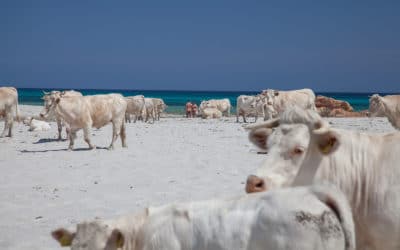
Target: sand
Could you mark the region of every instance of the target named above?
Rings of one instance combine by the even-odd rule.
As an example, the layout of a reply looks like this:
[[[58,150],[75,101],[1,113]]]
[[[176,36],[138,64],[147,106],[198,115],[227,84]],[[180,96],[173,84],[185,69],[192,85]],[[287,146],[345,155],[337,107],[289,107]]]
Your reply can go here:
[[[39,249],[61,249],[50,236],[50,231],[62,226],[72,228],[78,221],[99,218],[110,218],[137,211],[150,205],[156,205],[178,201],[200,200],[244,194],[244,185],[247,175],[254,172],[261,164],[265,155],[257,154],[257,150],[248,142],[247,134],[234,117],[214,120],[189,119],[170,116],[151,125],[142,122],[127,124],[127,138],[128,148],[122,148],[119,140],[112,151],[106,150],[111,140],[111,126],[92,130],[92,141],[99,148],[89,152],[79,131],[74,152],[67,151],[68,141],[56,141],[57,129],[55,123],[51,123],[52,130],[43,132],[29,132],[28,127],[20,123],[15,126],[15,136],[11,138],[0,138],[0,249],[26,250]],[[328,118],[333,127],[374,132],[390,132],[395,131],[385,118]],[[41,107],[21,105],[20,109],[23,114],[39,114]],[[4,122],[0,123],[0,131],[2,131]]]

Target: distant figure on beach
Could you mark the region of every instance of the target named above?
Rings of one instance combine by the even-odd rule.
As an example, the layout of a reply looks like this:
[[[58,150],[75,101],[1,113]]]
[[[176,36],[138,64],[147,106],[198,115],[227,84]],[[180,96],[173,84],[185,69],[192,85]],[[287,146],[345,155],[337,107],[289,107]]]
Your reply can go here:
[[[192,117],[197,117],[198,113],[198,107],[196,103],[195,102],[192,106]]]
[[[191,102],[187,102],[185,106],[186,116],[187,118],[191,118],[192,116],[192,108],[193,104]]]

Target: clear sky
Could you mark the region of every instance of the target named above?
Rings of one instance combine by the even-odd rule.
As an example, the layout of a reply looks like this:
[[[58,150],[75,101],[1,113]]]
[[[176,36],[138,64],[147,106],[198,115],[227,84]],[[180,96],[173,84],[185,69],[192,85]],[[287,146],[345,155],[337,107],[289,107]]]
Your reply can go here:
[[[309,1],[305,0],[281,1],[189,0],[161,0],[129,1],[111,0],[107,1],[63,0],[34,1],[0,0],[0,85],[13,85],[19,87],[97,88],[193,90],[258,90],[267,88],[288,89],[310,87],[317,91],[388,92],[400,92],[400,1],[383,0],[379,1],[339,1]]]

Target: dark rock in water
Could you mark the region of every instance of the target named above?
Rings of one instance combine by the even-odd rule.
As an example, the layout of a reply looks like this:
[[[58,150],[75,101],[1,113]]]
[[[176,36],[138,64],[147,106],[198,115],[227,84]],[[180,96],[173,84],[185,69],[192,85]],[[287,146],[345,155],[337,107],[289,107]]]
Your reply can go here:
[[[320,95],[316,97],[315,104],[319,113],[322,117],[364,117],[368,116],[368,111],[355,112],[353,108],[348,102],[340,100],[337,100],[333,98],[322,96],[321,97]]]

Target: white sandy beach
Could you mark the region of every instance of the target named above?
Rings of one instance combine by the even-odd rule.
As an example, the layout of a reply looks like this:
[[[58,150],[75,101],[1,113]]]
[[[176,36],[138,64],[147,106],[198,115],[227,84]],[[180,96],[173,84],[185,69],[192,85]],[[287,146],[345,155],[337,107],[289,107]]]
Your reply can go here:
[[[22,124],[16,124],[13,138],[0,138],[0,223],[0,249],[33,250],[60,249],[57,243],[50,237],[50,231],[60,226],[73,227],[78,221],[97,218],[109,218],[128,213],[137,211],[150,205],[157,205],[171,202],[207,199],[244,194],[244,183],[248,174],[252,173],[261,163],[265,155],[256,154],[256,150],[249,142],[241,123],[236,123],[236,118],[232,117],[218,120],[209,120],[178,118],[164,118],[152,125],[140,122],[127,124],[127,138],[128,148],[122,148],[119,139],[114,151],[103,149],[109,145],[111,138],[111,127],[107,126],[98,130],[92,130],[94,144],[99,148],[92,151],[87,151],[87,144],[83,141],[82,132],[78,133],[74,152],[67,151],[68,141],[56,142],[57,129],[55,123],[51,123],[52,131],[40,132],[29,132],[28,127]],[[330,118],[329,120],[334,127],[373,132],[390,132],[395,131],[385,118]],[[42,107],[21,105],[20,109],[22,114],[38,114]],[[2,120],[0,126],[1,132],[4,124]]]

